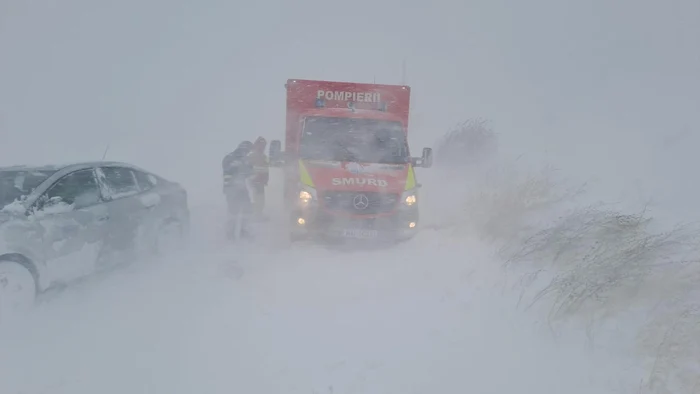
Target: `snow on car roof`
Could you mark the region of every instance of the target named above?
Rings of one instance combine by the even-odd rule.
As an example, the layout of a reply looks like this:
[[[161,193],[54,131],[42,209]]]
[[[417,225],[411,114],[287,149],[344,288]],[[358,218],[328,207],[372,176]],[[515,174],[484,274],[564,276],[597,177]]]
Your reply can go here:
[[[58,164],[33,165],[27,164],[8,166],[0,167],[0,171],[18,171],[25,170],[29,171],[36,170],[40,171],[44,170],[49,171],[56,171],[72,167],[79,168],[84,167],[107,166],[120,166],[138,169],[139,167],[128,163],[111,161],[92,161],[90,162],[74,162]]]
[[[62,166],[42,165],[14,165],[12,166],[8,166],[0,167],[0,171],[20,171],[24,170],[28,171],[37,170],[55,170],[53,171],[59,170]]]

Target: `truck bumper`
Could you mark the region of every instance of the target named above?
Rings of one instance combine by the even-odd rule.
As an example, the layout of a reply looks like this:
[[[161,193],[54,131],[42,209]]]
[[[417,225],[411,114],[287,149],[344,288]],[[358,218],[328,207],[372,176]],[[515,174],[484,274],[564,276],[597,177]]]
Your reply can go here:
[[[354,216],[340,215],[318,209],[297,209],[292,210],[290,219],[291,221],[292,237],[298,239],[308,238],[334,241],[351,240],[380,241],[380,242],[405,240],[411,238],[417,231],[419,227],[419,213],[417,208],[403,209],[398,209],[390,215],[376,216]]]

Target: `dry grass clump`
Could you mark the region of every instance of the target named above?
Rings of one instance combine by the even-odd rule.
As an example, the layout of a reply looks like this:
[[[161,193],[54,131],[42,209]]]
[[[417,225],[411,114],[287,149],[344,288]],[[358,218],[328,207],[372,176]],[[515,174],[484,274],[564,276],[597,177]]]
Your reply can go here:
[[[435,152],[435,165],[441,167],[462,167],[469,166],[494,157],[498,154],[498,136],[491,125],[491,121],[480,118],[474,118],[458,124],[452,130],[447,133],[436,143]]]
[[[520,301],[529,306],[542,305],[548,310],[550,323],[584,319],[591,326],[591,322],[623,324],[637,344],[641,359],[653,360],[649,366],[649,376],[640,383],[639,393],[700,393],[700,228],[693,224],[680,224],[666,230],[659,230],[647,210],[629,215],[602,203],[585,205],[572,203],[585,193],[585,185],[568,189],[553,167],[547,167],[538,173],[521,175],[516,165],[483,167],[482,162],[496,157],[498,138],[486,120],[477,119],[465,122],[446,135],[437,146],[435,162],[453,177],[462,171],[465,187],[459,191],[461,200],[459,216],[450,211],[452,227],[465,229],[497,245],[507,267],[523,276],[517,284],[524,291]],[[640,322],[624,320],[631,314],[638,317]],[[456,187],[444,191],[454,195]]]

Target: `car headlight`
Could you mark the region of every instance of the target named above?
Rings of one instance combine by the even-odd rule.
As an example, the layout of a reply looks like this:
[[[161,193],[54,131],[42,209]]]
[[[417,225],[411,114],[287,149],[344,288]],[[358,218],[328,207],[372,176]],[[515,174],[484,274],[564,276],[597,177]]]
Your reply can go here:
[[[417,202],[417,194],[416,190],[408,190],[403,193],[401,199],[402,204],[409,207],[415,205]]]

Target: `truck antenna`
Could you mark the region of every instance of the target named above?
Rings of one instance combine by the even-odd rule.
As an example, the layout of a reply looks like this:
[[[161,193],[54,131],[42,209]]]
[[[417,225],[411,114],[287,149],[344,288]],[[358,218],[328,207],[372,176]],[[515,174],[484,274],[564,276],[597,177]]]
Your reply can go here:
[[[110,146],[109,142],[106,147],[102,157],[102,161],[106,160],[105,159]]]
[[[401,83],[402,85],[406,85],[406,59],[403,59],[402,64],[402,79]]]

